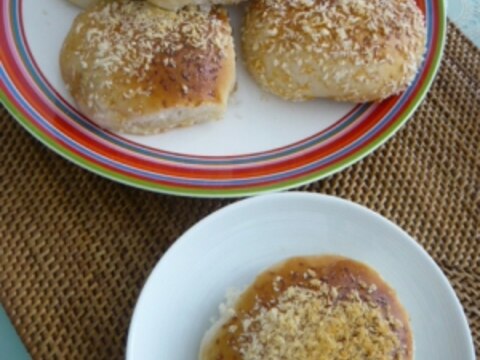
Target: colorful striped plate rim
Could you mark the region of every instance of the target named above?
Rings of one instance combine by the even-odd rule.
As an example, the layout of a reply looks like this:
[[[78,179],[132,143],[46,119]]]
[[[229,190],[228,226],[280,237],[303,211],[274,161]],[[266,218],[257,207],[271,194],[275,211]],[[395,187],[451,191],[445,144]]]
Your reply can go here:
[[[174,195],[201,197],[239,197],[294,188],[329,176],[360,160],[384,143],[408,120],[424,98],[439,68],[445,42],[446,29],[445,0],[419,0],[419,5],[425,15],[428,33],[427,52],[421,70],[411,87],[401,95],[387,99],[381,103],[358,105],[344,117],[326,129],[290,145],[262,152],[233,156],[203,156],[175,153],[147,147],[98,128],[86,119],[61,97],[46,79],[35,62],[26,39],[22,13],[22,0],[5,0],[0,7],[1,28],[0,35],[0,100],[16,119],[35,137],[51,149],[76,164],[95,173],[118,182],[139,188]]]

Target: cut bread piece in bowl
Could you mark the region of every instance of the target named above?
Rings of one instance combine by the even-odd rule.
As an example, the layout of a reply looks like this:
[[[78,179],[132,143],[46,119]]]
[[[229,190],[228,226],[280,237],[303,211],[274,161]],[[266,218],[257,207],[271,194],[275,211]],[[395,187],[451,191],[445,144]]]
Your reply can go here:
[[[235,56],[231,29],[226,11],[218,7],[203,10],[195,6],[186,7],[177,12],[166,11],[144,1],[132,0],[112,0],[98,2],[76,18],[61,50],[60,62],[62,77],[80,111],[100,126],[110,130],[133,134],[153,134],[177,127],[190,125],[221,118],[225,111],[228,99],[235,82]]]
[[[221,317],[206,334],[203,340],[199,356],[200,360],[234,359],[245,360],[275,360],[279,359],[298,360],[382,359],[409,360],[413,359],[412,335],[407,314],[393,291],[373,269],[364,264],[338,256],[292,258],[267,270],[258,276],[254,283],[239,295],[227,298],[227,302],[220,307]]]
[[[253,78],[266,90],[284,99],[298,101],[321,97],[357,103],[382,100],[405,90],[412,82],[420,67],[426,47],[426,29],[423,15],[414,0],[385,1],[381,0],[344,0],[340,1],[320,0],[254,0],[248,3],[242,33],[242,44],[245,63]]]

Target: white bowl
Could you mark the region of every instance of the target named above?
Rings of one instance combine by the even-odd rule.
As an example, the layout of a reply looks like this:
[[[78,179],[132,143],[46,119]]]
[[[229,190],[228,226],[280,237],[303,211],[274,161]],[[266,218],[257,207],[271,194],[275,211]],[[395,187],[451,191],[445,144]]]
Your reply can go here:
[[[273,195],[261,196],[238,202],[218,211],[201,221],[184,234],[161,259],[147,281],[136,306],[130,327],[127,348],[127,360],[193,360],[197,358],[200,342],[228,288],[241,288],[251,283],[262,270],[289,257],[303,255],[338,254],[363,262],[376,269],[395,290],[410,316],[414,335],[416,360],[451,360],[455,359],[475,360],[473,342],[463,310],[449,282],[431,258],[414,240],[398,227],[379,215],[359,205],[334,197],[304,193],[283,193]]]

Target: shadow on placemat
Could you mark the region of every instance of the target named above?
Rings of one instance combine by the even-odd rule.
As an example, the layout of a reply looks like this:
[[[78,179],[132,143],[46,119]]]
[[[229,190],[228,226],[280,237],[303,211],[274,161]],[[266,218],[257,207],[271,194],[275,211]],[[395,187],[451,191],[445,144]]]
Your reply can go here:
[[[33,357],[37,359],[72,358],[87,359],[119,359],[123,357],[128,326],[135,302],[143,283],[154,265],[176,238],[197,221],[232,201],[178,198],[145,192],[108,181],[74,166],[53,153],[28,135],[4,110],[0,110],[1,123],[0,138],[0,299]],[[478,153],[480,140],[480,52],[452,25],[442,69],[427,99],[410,122],[390,141],[374,154],[338,175],[302,188],[302,190],[332,194],[353,200],[379,212],[402,227],[420,242],[441,266],[452,282],[465,308],[471,324],[478,353],[480,345],[480,312],[478,301],[480,294],[480,162]]]

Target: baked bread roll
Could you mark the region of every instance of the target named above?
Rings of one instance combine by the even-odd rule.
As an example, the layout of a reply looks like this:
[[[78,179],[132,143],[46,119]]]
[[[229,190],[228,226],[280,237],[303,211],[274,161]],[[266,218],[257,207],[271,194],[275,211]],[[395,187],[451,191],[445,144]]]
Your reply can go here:
[[[93,4],[98,2],[100,0],[68,0],[68,1],[77,6],[81,8],[85,9],[89,6]]]
[[[162,8],[170,10],[177,10],[185,6],[190,5],[212,5],[216,4],[229,5],[238,3],[245,0],[146,0],[151,3]]]
[[[199,360],[235,359],[248,360],[275,360],[279,359],[298,360],[328,360],[355,359],[413,360],[413,338],[407,314],[394,292],[374,270],[363,264],[350,259],[334,256],[292,258],[265,271],[241,294],[230,293],[225,304],[220,305],[221,317],[205,335],[200,347]]]
[[[423,15],[414,0],[399,0],[393,1],[373,0],[255,0],[248,4],[243,28],[242,43],[244,59],[251,74],[263,88],[285,99],[299,101],[319,97],[324,97],[342,101],[359,102],[378,101],[405,90],[413,80],[422,62],[426,44],[426,32]]]
[[[188,7],[176,13],[163,10],[144,1],[130,0],[108,0],[90,7],[76,18],[62,48],[60,59],[61,72],[66,85],[81,111],[99,125],[107,129],[134,134],[153,134],[172,128],[221,118],[225,110],[228,98],[235,81],[235,57],[231,29],[226,12],[216,6],[205,12],[195,7]]]

